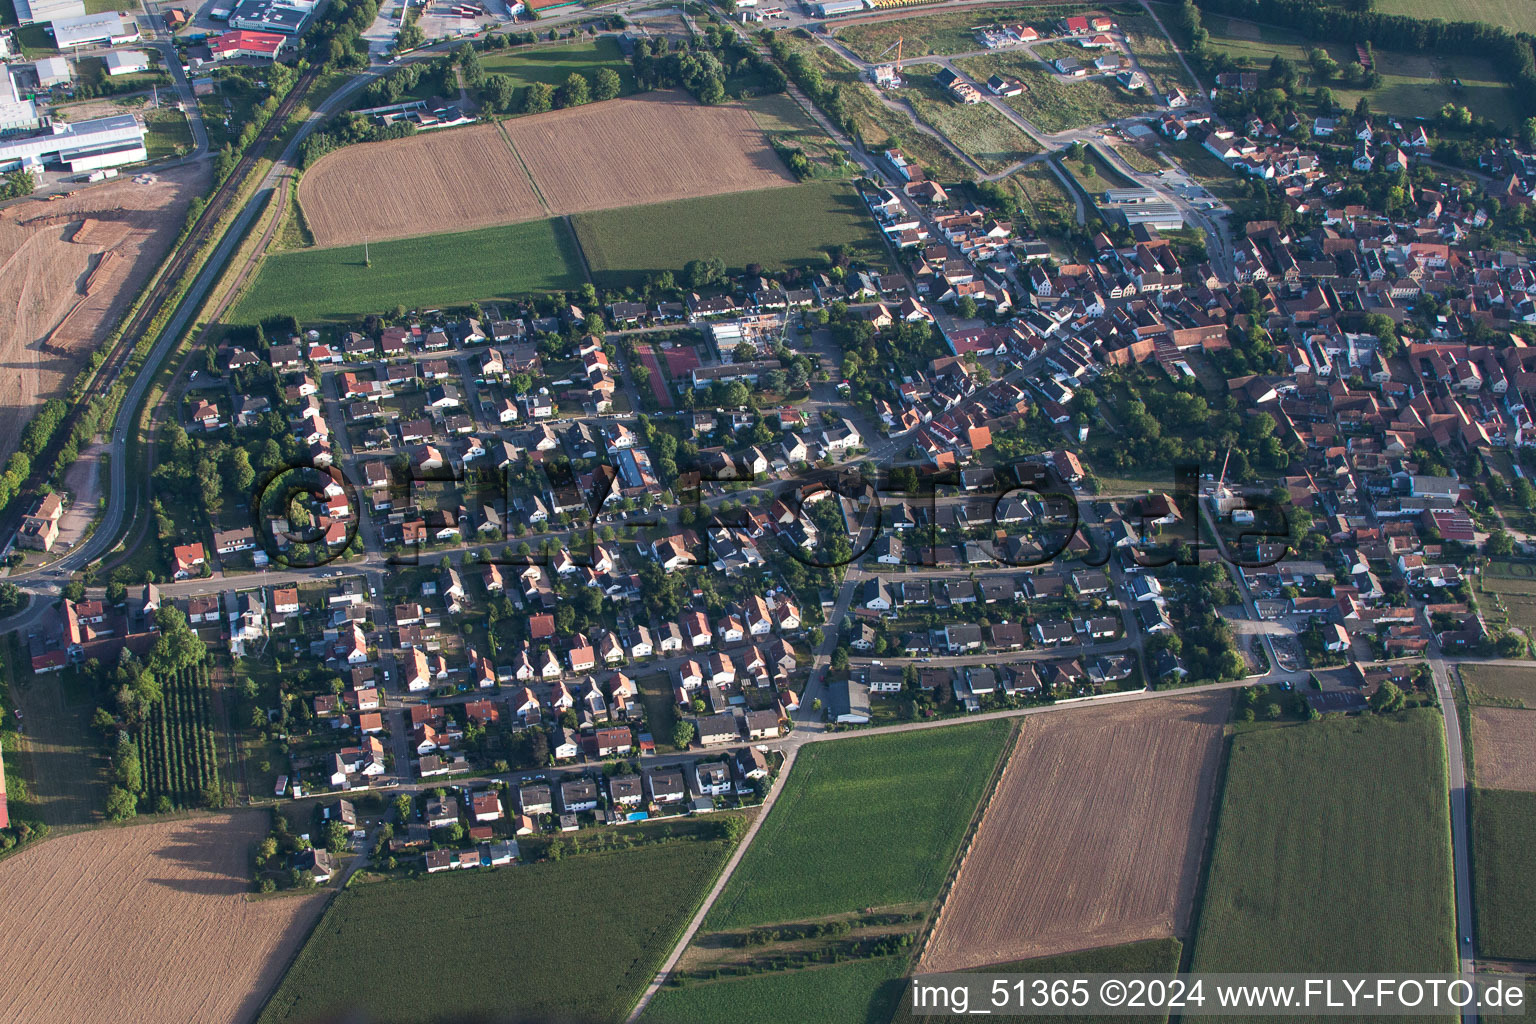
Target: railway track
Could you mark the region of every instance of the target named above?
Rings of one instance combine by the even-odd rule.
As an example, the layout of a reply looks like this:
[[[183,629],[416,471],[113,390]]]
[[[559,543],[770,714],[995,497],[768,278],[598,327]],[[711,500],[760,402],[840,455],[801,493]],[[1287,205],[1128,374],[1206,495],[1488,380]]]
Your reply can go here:
[[[117,342],[84,391],[84,396],[70,411],[47,448],[33,460],[33,468],[23,492],[34,493],[51,468],[87,405],[88,397],[105,391],[118,382],[133,352],[151,324],[172,304],[174,292],[202,248],[216,233],[221,220],[235,202],[253,168],[286,123],[319,74],[319,67],[309,69],[298,79],[226,179],[212,195],[190,231],[165,259],[137,311],[129,318]],[[28,509],[25,502],[15,503],[0,519],[0,538],[14,533]],[[153,372],[146,365],[140,372]]]

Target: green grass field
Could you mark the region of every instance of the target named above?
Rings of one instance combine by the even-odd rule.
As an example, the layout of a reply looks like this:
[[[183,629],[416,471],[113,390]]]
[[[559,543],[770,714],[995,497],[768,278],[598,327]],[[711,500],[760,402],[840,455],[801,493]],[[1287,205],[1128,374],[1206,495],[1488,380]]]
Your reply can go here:
[[[1423,709],[1389,717],[1333,718],[1311,723],[1250,731],[1233,738],[1207,883],[1196,936],[1192,971],[1450,971],[1456,962],[1445,755],[1438,711]]]
[[[1051,974],[1116,973],[1171,975],[1177,972],[1183,945],[1175,938],[1145,941],[975,968],[976,972],[1011,974]],[[1122,1024],[1126,1018],[1110,1016],[1031,1014],[1026,1016],[993,1014],[988,1019],[999,1024]],[[913,1014],[904,1000],[890,1024],[923,1024],[936,1018]],[[1167,1014],[1149,1014],[1136,1018],[1148,1024],[1167,1021]]]
[[[1477,951],[1482,956],[1516,959],[1536,959],[1536,889],[1530,882],[1536,875],[1536,793],[1480,789],[1473,792],[1472,819],[1474,907]]]
[[[1476,21],[1504,27],[1514,32],[1536,33],[1536,7],[1523,0],[1380,0],[1371,8],[1379,13],[1402,15],[1426,20],[1438,18],[1447,21]]]
[[[229,318],[236,323],[253,323],[271,315],[292,314],[302,322],[341,321],[392,309],[398,304],[410,308],[463,305],[479,300],[505,299],[537,292],[572,290],[582,282],[580,257],[564,221],[552,219],[454,234],[436,235],[371,244],[367,249],[371,265],[365,265],[363,246],[300,250],[267,255],[251,288],[242,298]]]
[[[722,840],[674,842],[497,869],[455,872],[414,880],[356,885],[338,894],[260,1017],[261,1024],[318,1020],[346,1013],[385,1021],[539,1020],[621,1021],[653,976],[724,862],[730,846]]]
[[[1003,720],[970,725],[808,745],[802,749],[776,803],[705,922],[705,928],[716,929],[800,920],[859,909],[933,900],[937,892],[1012,726]]]
[[[847,177],[852,171],[852,166],[842,156],[842,152],[799,104],[786,93],[773,93],[751,98],[741,103],[751,114],[755,123],[775,143],[801,149],[812,162],[815,177]]]
[[[189,123],[185,114],[173,108],[168,108],[145,114],[146,131],[145,146],[148,160],[152,161],[185,155],[193,149],[193,140]]]
[[[1020,95],[1007,98],[1007,102],[1041,132],[1055,133],[1126,117],[1153,109],[1154,103],[1150,96],[1130,94],[1117,84],[1098,79],[1065,80],[1044,68],[1022,51],[956,59],[955,64],[977,81],[984,82],[993,74],[1013,75],[1024,83],[1025,91]]]
[[[1529,668],[1474,664],[1462,664],[1460,670],[1471,703],[1496,706],[1510,706],[1536,709],[1536,664]]]
[[[734,272],[755,261],[768,270],[825,262],[828,249],[842,245],[854,258],[884,263],[884,249],[868,211],[851,185],[840,181],[822,181],[792,186],[586,213],[571,218],[598,287],[624,287],[663,270],[681,271],[690,260],[719,256]]]
[[[641,1018],[641,1024],[699,1024],[728,1021],[738,1024],[780,1024],[792,1020],[798,1024],[888,1024],[901,996],[904,965],[900,958],[886,957],[799,970],[768,973],[661,990]]]
[[[995,108],[986,103],[967,105],[958,102],[934,79],[938,65],[908,65],[903,68],[904,87],[892,94],[909,103],[919,118],[945,136],[989,173],[997,173],[1028,155],[1038,152],[1039,146]]]
[[[615,35],[603,35],[595,39],[558,46],[524,48],[487,51],[480,56],[485,71],[508,75],[519,89],[536,82],[559,87],[573,73],[581,73],[591,78],[600,69],[606,67],[618,72],[623,84],[621,96],[634,92],[635,84],[632,66],[621,52]]]
[[[1043,234],[1063,236],[1075,217],[1075,205],[1071,196],[1046,163],[1038,162],[1027,165],[998,183],[1014,195],[1033,223]]]

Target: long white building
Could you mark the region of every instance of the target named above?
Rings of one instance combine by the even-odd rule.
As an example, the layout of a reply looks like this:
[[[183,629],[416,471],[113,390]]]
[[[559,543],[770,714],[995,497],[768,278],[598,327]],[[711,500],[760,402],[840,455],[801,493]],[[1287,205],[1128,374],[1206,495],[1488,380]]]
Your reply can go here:
[[[137,23],[131,19],[126,21],[117,13],[110,11],[76,17],[53,19],[51,26],[56,45],[61,49],[105,43],[112,45],[120,45],[137,41],[140,37]]]
[[[23,26],[38,22],[47,22],[55,19],[80,17],[86,14],[84,0],[13,0],[19,24]]]
[[[135,114],[123,114],[74,123],[54,122],[48,130],[29,136],[0,139],[0,172],[24,168],[37,168],[47,164],[62,164],[66,169],[76,172],[115,167],[147,159],[144,126]]]

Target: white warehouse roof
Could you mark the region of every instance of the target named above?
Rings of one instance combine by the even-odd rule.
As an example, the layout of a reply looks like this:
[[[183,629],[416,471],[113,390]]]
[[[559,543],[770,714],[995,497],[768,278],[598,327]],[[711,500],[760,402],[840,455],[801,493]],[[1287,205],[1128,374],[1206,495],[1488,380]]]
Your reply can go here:
[[[134,114],[124,114],[74,123],[55,123],[51,132],[0,140],[0,171],[26,165],[36,165],[57,160],[66,153],[89,152],[132,143],[143,143],[144,127]]]
[[[61,49],[108,40],[136,39],[139,33],[136,24],[126,24],[119,14],[109,11],[100,13],[68,18],[57,18],[52,21],[52,29],[56,45]]]
[[[60,18],[69,18],[83,16],[85,12],[84,0],[13,0],[19,24],[26,25],[38,22],[45,22]]]

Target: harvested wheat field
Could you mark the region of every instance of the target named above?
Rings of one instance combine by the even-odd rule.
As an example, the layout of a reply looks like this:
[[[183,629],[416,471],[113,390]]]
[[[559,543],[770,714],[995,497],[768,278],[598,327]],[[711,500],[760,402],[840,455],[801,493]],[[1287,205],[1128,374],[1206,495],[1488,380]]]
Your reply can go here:
[[[745,106],[701,106],[683,92],[667,90],[510,121],[504,127],[554,213],[567,214],[788,185],[795,183]]]
[[[513,119],[503,124],[440,131],[393,141],[347,146],[324,157],[300,179],[299,199],[317,247],[471,230],[561,215],[787,185],[795,183],[746,108],[733,104],[706,108],[679,91],[657,92]]]
[[[1536,791],[1536,714],[1536,710],[1501,707],[1475,706],[1473,710],[1473,757],[1477,784],[1482,788]]]
[[[939,916],[920,963],[923,971],[949,971],[1180,934],[1187,930],[1205,831],[1208,824],[1228,702],[1226,695],[1161,698],[1026,717],[1022,732]]]
[[[127,178],[77,191],[75,195],[49,202],[28,199],[0,210],[0,408],[0,460],[9,454],[38,404],[63,394],[88,355],[101,343],[124,308],[143,285],[182,226],[190,200],[207,188],[206,167],[202,165],[153,174],[154,182],[141,185]]]
[[[51,840],[0,863],[0,955],[7,966],[0,978],[0,1022],[7,1024],[72,1024],[83,1021],[131,1021],[135,1024],[247,1021],[255,1014],[321,910],[325,897],[315,894],[247,902],[250,845],[266,833],[268,815],[254,812],[83,832]]]
[[[528,178],[495,123],[433,132],[396,140],[347,146],[325,156],[302,175],[297,192],[306,221],[318,246],[351,244],[432,233],[458,232],[491,225],[538,219],[547,215]]]

